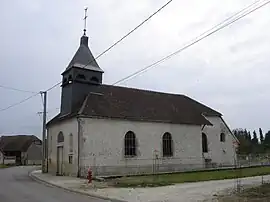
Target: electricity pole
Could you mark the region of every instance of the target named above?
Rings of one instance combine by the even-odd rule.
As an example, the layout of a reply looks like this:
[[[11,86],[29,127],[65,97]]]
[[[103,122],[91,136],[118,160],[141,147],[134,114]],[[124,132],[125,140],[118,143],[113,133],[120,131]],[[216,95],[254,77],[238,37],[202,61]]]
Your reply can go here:
[[[41,92],[40,92],[42,97],[43,94],[43,122],[42,139],[42,173],[43,173],[47,172],[48,164],[47,166],[48,162],[46,162],[47,157],[47,153],[48,141],[46,137],[46,115],[47,111],[46,107],[47,103],[47,92],[45,91]]]

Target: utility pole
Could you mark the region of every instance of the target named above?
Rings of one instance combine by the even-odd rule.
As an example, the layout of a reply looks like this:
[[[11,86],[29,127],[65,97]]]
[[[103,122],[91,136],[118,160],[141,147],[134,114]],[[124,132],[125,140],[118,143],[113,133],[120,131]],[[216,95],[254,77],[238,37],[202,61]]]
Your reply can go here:
[[[43,173],[47,172],[48,168],[48,162],[46,162],[47,156],[48,141],[46,137],[46,123],[47,105],[47,92],[46,91],[40,92],[42,97],[43,94],[43,122],[42,139],[42,173]]]

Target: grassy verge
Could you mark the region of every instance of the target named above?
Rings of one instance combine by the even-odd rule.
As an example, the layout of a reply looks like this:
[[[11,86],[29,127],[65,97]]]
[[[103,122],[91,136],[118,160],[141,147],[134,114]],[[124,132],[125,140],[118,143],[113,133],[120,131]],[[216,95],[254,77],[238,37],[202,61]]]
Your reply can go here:
[[[220,202],[229,202],[233,201],[242,202],[251,202],[256,201],[261,202],[265,201],[270,201],[270,184],[263,184],[263,185],[251,188],[246,189],[242,191],[242,192],[238,194],[234,194],[226,196],[221,196],[217,198],[217,201]]]
[[[172,184],[188,182],[193,182],[213,180],[230,179],[241,177],[246,177],[263,175],[270,174],[270,167],[254,167],[252,168],[235,169],[225,170],[212,171],[190,172],[183,173],[167,174],[142,176],[138,176],[124,177],[111,180],[112,185],[118,187],[150,187],[170,185]]]
[[[6,165],[0,164],[0,169],[4,168],[8,168],[8,166]]]

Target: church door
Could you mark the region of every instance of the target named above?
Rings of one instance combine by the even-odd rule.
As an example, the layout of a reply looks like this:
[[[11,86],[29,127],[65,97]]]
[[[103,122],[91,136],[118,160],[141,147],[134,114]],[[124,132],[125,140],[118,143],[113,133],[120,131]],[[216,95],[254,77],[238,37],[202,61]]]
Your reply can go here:
[[[63,175],[63,146],[59,146],[58,148],[57,146],[57,175]]]

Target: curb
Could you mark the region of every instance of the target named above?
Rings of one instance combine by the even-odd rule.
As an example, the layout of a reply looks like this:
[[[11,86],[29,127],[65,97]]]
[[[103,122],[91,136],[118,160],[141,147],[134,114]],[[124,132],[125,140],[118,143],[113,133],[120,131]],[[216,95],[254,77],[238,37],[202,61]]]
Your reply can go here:
[[[34,175],[33,176],[33,171],[30,171],[28,174],[29,177],[33,180],[50,187],[55,187],[65,190],[65,191],[77,194],[79,194],[92,197],[105,200],[109,200],[115,202],[128,202],[126,201],[125,201],[117,199],[101,196],[96,194],[92,194],[77,190],[75,190],[63,187],[62,186],[53,184],[46,181]]]

